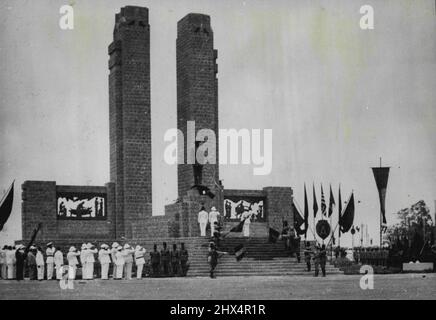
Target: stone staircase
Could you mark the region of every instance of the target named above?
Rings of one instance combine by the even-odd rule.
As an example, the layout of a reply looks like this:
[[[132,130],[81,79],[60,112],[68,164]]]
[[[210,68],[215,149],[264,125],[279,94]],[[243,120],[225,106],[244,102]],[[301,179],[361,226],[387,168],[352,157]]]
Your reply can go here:
[[[217,276],[244,276],[263,275],[267,276],[290,275],[312,275],[307,272],[303,256],[303,250],[301,250],[301,261],[299,264],[296,257],[290,257],[284,248],[283,242],[279,241],[276,243],[269,243],[268,238],[252,237],[242,239],[238,237],[230,237],[220,242],[220,251],[224,251],[233,253],[235,247],[239,244],[243,244],[247,251],[244,257],[241,261],[237,261],[234,255],[223,255],[220,259],[215,272]],[[207,247],[206,250],[195,250],[190,257],[190,261],[191,267],[188,276],[208,276],[209,267],[206,260],[207,252]],[[343,272],[329,264],[327,264],[326,270],[328,274],[342,274]]]

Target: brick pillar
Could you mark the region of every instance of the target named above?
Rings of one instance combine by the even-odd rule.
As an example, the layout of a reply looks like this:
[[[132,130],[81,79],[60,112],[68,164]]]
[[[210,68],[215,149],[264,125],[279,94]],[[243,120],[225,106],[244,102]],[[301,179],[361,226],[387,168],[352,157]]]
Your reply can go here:
[[[216,136],[216,164],[207,164],[203,166],[202,185],[206,186],[214,191],[219,179],[218,162],[218,104],[217,91],[218,83],[216,75],[217,71],[217,52],[213,46],[213,33],[210,23],[210,16],[190,13],[178,22],[178,32],[176,44],[177,56],[177,114],[178,128],[184,133],[184,159],[187,163],[188,136],[187,131],[187,121],[195,121],[195,134],[201,129],[210,129],[214,131]],[[179,164],[178,169],[178,191],[179,197],[185,196],[190,187],[194,185],[193,164]]]
[[[115,17],[114,40],[109,47],[109,71],[110,139],[110,180],[115,183],[116,210],[117,216],[116,223],[117,237],[138,238],[146,236],[143,228],[134,228],[135,225],[145,225],[145,221],[152,215],[151,154],[150,86],[150,31],[148,17],[148,9],[142,7],[126,6]]]
[[[268,226],[278,231],[282,231],[282,220],[287,220],[289,225],[293,226],[294,223],[292,206],[293,196],[293,192],[292,188],[288,187],[264,187],[263,190],[266,196],[266,203],[265,209],[267,214]]]

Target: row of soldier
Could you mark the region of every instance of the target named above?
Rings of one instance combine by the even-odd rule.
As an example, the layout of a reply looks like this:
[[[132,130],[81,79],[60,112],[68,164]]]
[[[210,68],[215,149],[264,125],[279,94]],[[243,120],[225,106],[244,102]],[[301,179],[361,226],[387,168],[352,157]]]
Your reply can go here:
[[[170,251],[164,241],[163,248],[159,253],[156,243],[148,257],[146,253],[146,249],[139,245],[134,248],[127,244],[122,246],[115,241],[110,248],[108,244],[101,244],[99,250],[92,243],[82,244],[79,251],[72,245],[65,256],[59,247],[55,247],[52,242],[46,244],[45,257],[42,248],[33,246],[26,248],[22,245],[12,246],[4,246],[0,253],[0,275],[2,279],[12,279],[23,280],[26,269],[27,269],[30,280],[41,280],[62,279],[63,274],[68,273],[69,279],[75,279],[77,270],[81,265],[82,279],[87,280],[92,280],[97,272],[103,281],[109,279],[109,269],[111,269],[113,279],[131,279],[134,266],[137,279],[142,279],[145,270],[145,276],[186,276],[189,266],[188,260],[189,256],[183,242],[178,249],[175,243]]]

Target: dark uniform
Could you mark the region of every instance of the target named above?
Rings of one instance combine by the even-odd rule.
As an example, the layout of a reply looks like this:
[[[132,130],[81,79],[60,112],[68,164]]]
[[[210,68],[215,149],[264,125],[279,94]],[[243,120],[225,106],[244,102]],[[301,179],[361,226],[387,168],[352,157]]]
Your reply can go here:
[[[163,244],[163,248],[161,251],[161,260],[163,269],[163,273],[164,275],[168,275],[169,273],[170,253],[170,252],[167,247],[165,241]]]
[[[304,254],[305,260],[307,267],[307,271],[310,272],[311,270],[311,258],[312,250],[310,249],[310,245],[306,245],[306,249],[304,250]]]
[[[214,273],[214,271],[217,265],[218,261],[218,253],[215,247],[215,245],[211,245],[209,249],[208,256],[208,260],[210,267],[210,278],[215,278]]]
[[[181,273],[182,276],[186,276],[187,271],[188,267],[188,252],[185,248],[184,243],[181,243],[180,255]]]
[[[152,267],[153,276],[158,276],[159,274],[160,257],[160,253],[157,251],[157,247],[158,246],[154,245],[154,251],[150,252],[150,260]]]
[[[27,257],[27,263],[29,274],[30,281],[31,280],[37,280],[37,270],[36,259],[34,250],[32,250],[28,252]]]
[[[24,279],[24,265],[27,254],[24,250],[24,248],[21,248],[17,250],[15,254],[16,260],[16,280],[19,281]]]
[[[325,270],[327,259],[325,245],[322,245],[322,247],[316,250],[318,251],[315,254],[314,261],[315,259],[315,276],[318,276],[319,272],[319,266],[321,266],[322,273],[325,278],[326,274],[326,270]]]
[[[178,251],[175,243],[173,246],[173,249],[170,254],[171,267],[172,271],[172,275],[175,276],[179,274],[180,253],[179,250]]]

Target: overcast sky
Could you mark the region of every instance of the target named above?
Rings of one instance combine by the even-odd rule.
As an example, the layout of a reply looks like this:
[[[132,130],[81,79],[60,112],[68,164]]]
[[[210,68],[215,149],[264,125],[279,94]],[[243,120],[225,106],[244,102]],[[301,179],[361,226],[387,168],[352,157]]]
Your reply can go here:
[[[59,28],[59,8],[68,1],[1,1],[0,42],[0,191],[7,189],[12,180],[17,179],[13,213],[0,237],[0,243],[21,238],[21,184],[26,180],[46,180],[75,185],[102,185],[109,181],[109,125],[107,47],[112,40],[114,16],[124,5],[140,5],[150,8],[151,50],[153,169],[153,210],[156,215],[164,213],[164,206],[177,198],[176,167],[163,163],[165,130],[176,127],[176,22],[189,12],[210,14],[219,66],[219,119],[221,128],[273,129],[273,165],[271,175],[253,177],[252,166],[230,165],[220,167],[220,175],[226,188],[253,189],[272,185],[293,187],[296,200],[303,206],[303,184],[315,182],[319,197],[320,182],[326,191],[331,182],[336,196],[340,182],[344,201],[353,189],[356,197],[356,224],[367,223],[374,241],[378,243],[379,206],[377,190],[370,167],[378,165],[381,156],[384,164],[391,166],[386,203],[388,223],[393,223],[393,213],[422,199],[429,205],[433,214],[436,195],[436,21],[434,1],[369,1],[365,0],[321,1],[124,1],[113,0],[72,1],[75,17],[75,30],[65,31]],[[359,28],[360,6],[371,4],[375,12],[375,29],[363,31]]]

